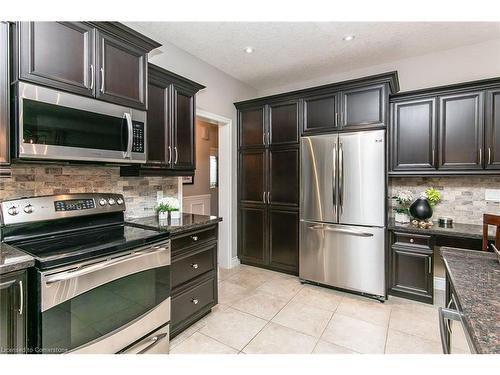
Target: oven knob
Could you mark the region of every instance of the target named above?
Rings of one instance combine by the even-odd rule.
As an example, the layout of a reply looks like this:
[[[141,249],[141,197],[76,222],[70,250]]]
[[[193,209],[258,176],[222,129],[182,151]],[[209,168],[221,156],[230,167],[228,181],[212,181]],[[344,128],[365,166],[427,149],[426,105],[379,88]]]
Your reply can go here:
[[[28,214],[29,214],[33,213],[34,209],[33,205],[29,204],[24,207],[24,212]]]
[[[116,202],[118,205],[122,205],[124,202],[125,201],[121,198],[118,198],[116,201]]]
[[[12,206],[8,209],[8,214],[14,216],[18,214],[19,212],[17,208],[18,207]]]
[[[101,198],[99,201],[99,203],[101,206],[105,206],[107,202],[104,198]]]
[[[116,202],[114,198],[109,198],[108,200],[108,204],[110,205],[114,205]]]

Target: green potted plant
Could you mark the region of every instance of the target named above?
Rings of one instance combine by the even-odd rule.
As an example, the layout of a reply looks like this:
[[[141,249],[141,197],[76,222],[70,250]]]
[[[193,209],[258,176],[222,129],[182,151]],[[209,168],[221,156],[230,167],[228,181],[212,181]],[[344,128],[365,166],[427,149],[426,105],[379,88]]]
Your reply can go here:
[[[441,200],[441,193],[437,189],[430,187],[432,188],[428,188],[425,192],[425,195],[430,204],[431,208],[434,208],[438,202],[439,203]]]
[[[158,219],[161,220],[159,221],[168,219],[169,211],[169,206],[165,203],[161,202],[157,205],[156,210],[157,214],[158,212]]]
[[[395,221],[399,223],[409,223],[410,221],[409,208],[414,198],[412,191],[400,191],[397,195],[392,198],[396,200],[398,206],[394,207],[395,215]]]
[[[179,212],[180,207],[179,200],[174,197],[168,197],[161,200],[157,206],[156,211],[158,212],[158,216],[159,220],[164,220],[169,217],[172,219],[180,219],[180,210]]]

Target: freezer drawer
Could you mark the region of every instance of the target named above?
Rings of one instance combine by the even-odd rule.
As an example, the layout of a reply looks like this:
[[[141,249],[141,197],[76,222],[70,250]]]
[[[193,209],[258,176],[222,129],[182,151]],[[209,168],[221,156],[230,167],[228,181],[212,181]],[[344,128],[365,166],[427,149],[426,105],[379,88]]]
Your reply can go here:
[[[323,284],[378,296],[385,296],[386,292],[385,283],[385,228],[352,226],[301,221],[300,226],[300,236],[299,275],[301,279],[317,282]]]

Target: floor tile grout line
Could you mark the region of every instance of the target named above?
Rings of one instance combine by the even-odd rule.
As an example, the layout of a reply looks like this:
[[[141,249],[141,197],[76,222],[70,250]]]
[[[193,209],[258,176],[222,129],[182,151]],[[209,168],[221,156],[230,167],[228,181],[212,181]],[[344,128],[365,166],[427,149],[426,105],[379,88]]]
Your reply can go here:
[[[203,333],[199,331],[198,332],[198,333],[215,341],[223,345],[239,352],[240,350],[228,344],[224,343],[221,341],[207,334]]]
[[[331,315],[327,323],[323,329],[316,342],[311,352],[311,354],[313,353],[327,328],[332,320],[335,313],[338,308],[344,297],[341,297],[340,300],[335,309],[332,313],[331,311]]]
[[[387,346],[388,337],[390,324],[391,319],[392,315],[392,306],[391,308],[388,321],[387,323],[387,327],[385,340],[384,345],[384,354],[386,354]]]

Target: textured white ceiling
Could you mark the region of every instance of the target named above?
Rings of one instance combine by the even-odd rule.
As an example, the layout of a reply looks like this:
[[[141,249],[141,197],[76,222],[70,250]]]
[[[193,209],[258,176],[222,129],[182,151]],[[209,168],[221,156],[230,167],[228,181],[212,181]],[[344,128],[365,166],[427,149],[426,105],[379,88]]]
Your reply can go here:
[[[500,23],[486,22],[330,22],[323,23],[311,22],[174,22],[130,22],[128,25],[148,34],[160,42],[169,42],[255,88],[259,90],[263,90],[293,82],[309,80],[323,76],[443,50],[500,38]],[[346,42],[341,39],[347,34],[353,34],[357,37],[352,42]],[[243,51],[246,46],[252,46],[256,51],[252,54],[247,54]]]

